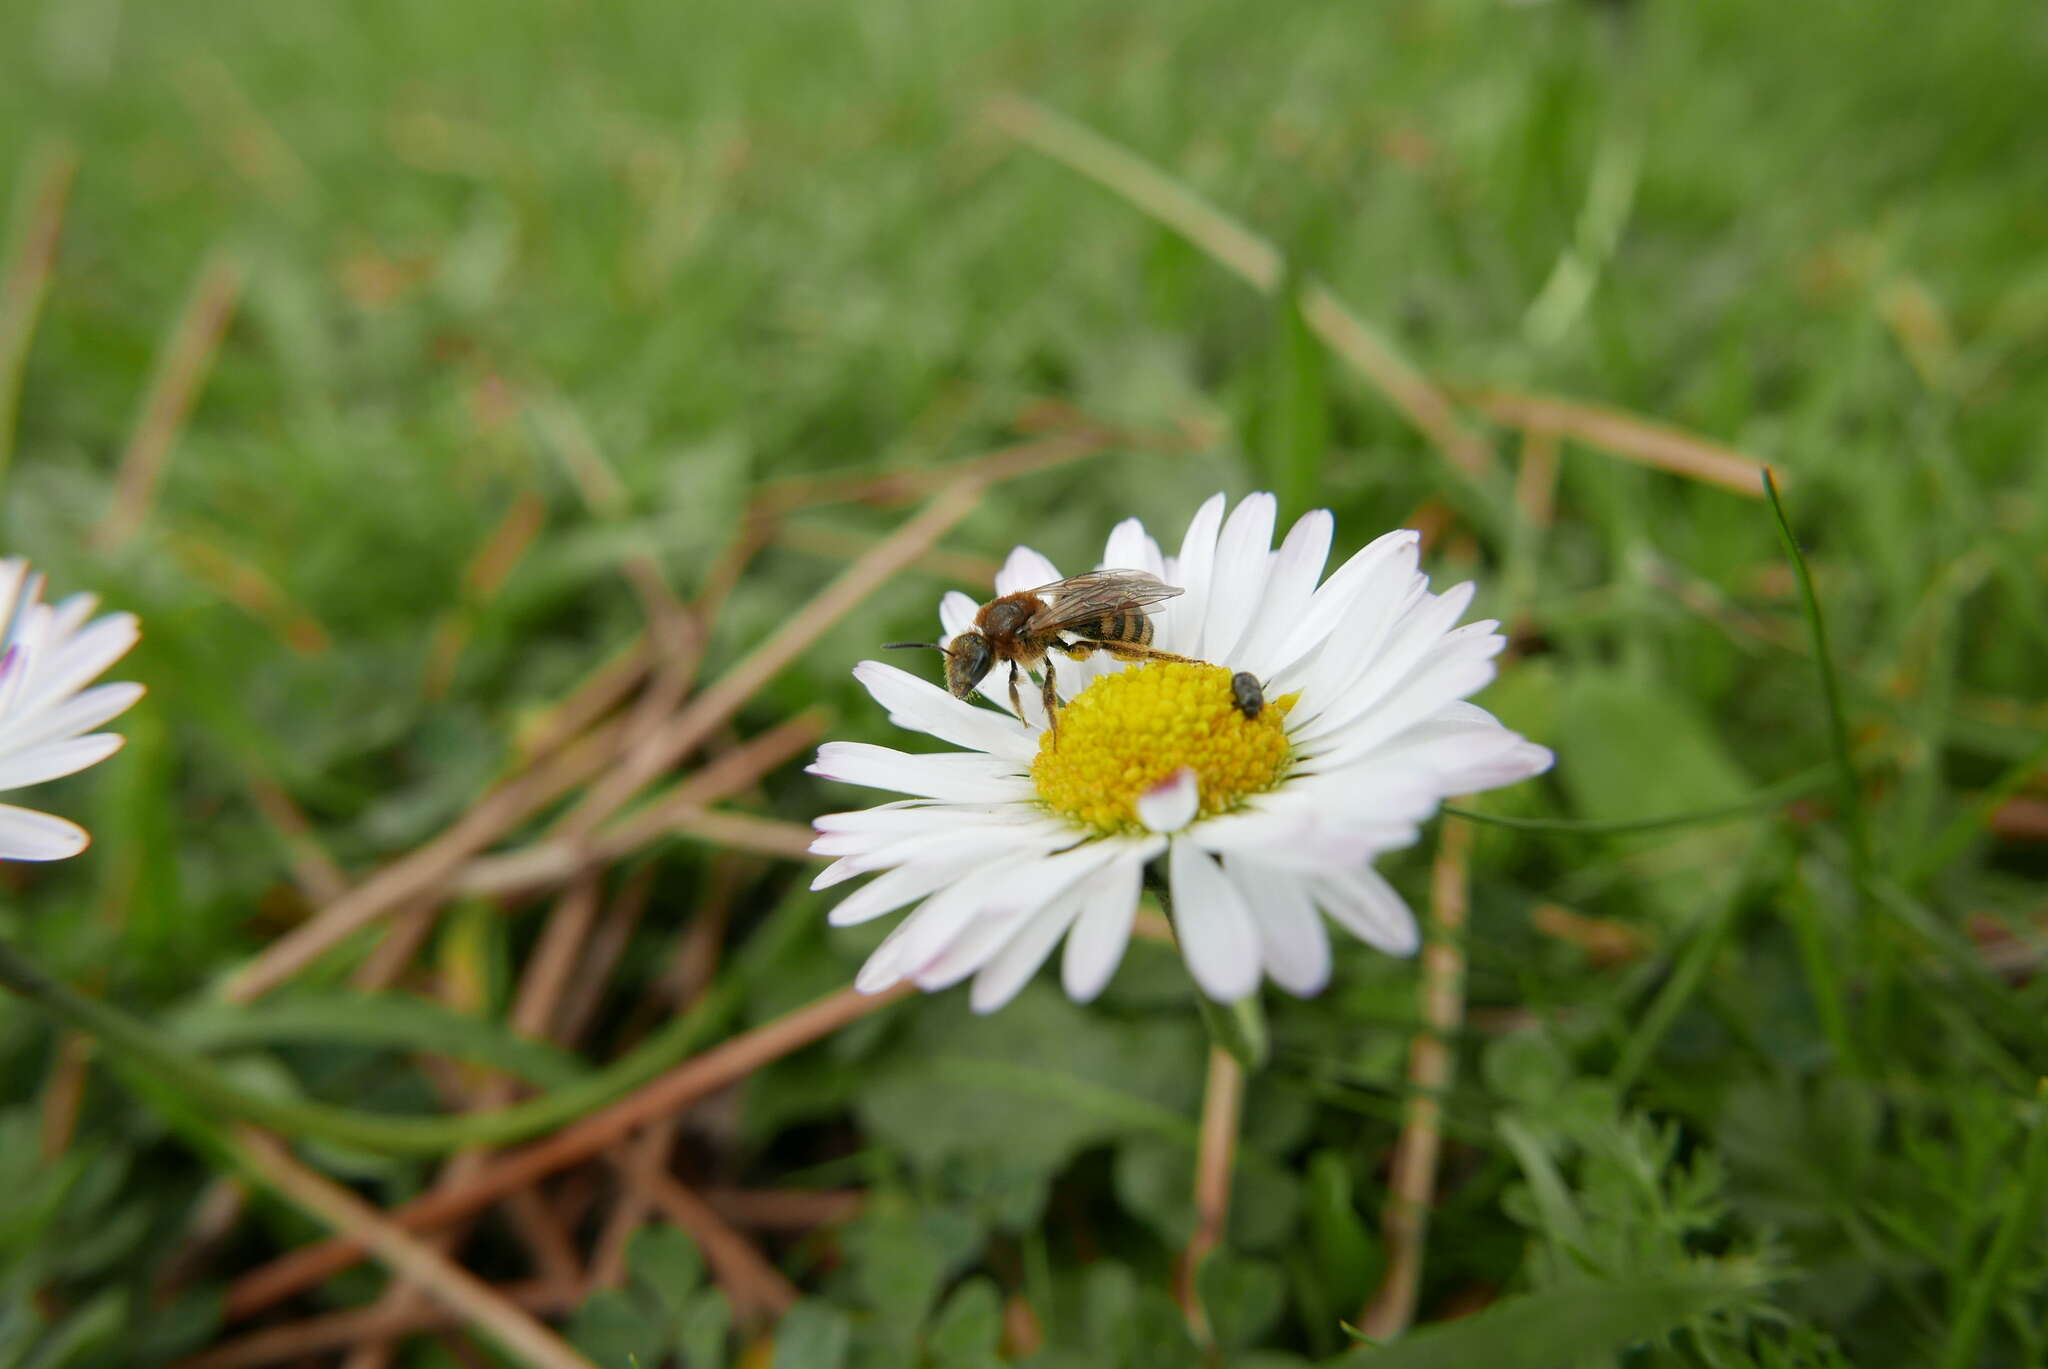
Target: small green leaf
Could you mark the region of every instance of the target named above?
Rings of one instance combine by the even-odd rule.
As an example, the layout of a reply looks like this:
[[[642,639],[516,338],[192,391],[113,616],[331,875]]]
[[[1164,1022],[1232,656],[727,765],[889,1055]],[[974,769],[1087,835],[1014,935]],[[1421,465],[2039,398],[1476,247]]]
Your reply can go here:
[[[1482,1070],[1489,1088],[1503,1099],[1537,1109],[1551,1101],[1571,1075],[1570,1064],[1548,1034],[1537,1028],[1508,1033],[1487,1047],[1482,1059]]]
[[[851,1338],[851,1323],[844,1312],[821,1300],[805,1299],[795,1304],[783,1318],[775,1334],[775,1352],[771,1369],[840,1369],[845,1362]]]
[[[594,1293],[575,1311],[568,1328],[568,1340],[604,1369],[623,1369],[636,1359],[642,1365],[657,1365],[665,1355],[670,1341],[665,1326],[625,1290],[606,1289]]]
[[[627,1265],[633,1279],[651,1291],[674,1324],[679,1322],[704,1276],[704,1261],[695,1243],[687,1233],[672,1225],[659,1223],[643,1226],[629,1242]]]
[[[900,1206],[875,1205],[845,1230],[842,1240],[864,1300],[876,1313],[877,1330],[893,1345],[908,1349],[937,1296],[945,1261],[916,1217]]]
[[[993,1282],[983,1276],[963,1282],[950,1296],[932,1322],[925,1341],[928,1352],[939,1369],[952,1369],[956,1365],[977,1365],[996,1353],[1000,1344],[1002,1311],[1000,1294]]]
[[[1175,1247],[1184,1244],[1193,1231],[1192,1160],[1182,1149],[1149,1139],[1137,1139],[1116,1148],[1111,1175],[1117,1200],[1124,1209],[1144,1221],[1163,1243]]]
[[[1307,1166],[1304,1199],[1317,1268],[1331,1303],[1340,1309],[1359,1306],[1374,1282],[1380,1261],[1377,1244],[1356,1207],[1350,1170],[1342,1155],[1334,1150],[1321,1150],[1312,1155]]]
[[[1730,1262],[1700,1264],[1694,1277],[1637,1283],[1590,1283],[1508,1298],[1468,1317],[1427,1327],[1395,1343],[1356,1350],[1337,1363],[1347,1369],[1466,1369],[1483,1364],[1488,1369],[1556,1369],[1658,1338],[1693,1320],[1734,1304],[1754,1290],[1758,1281],[1751,1266]]]
[[[676,1342],[684,1369],[723,1369],[727,1359],[727,1347],[732,1320],[730,1307],[722,1291],[713,1286],[698,1290],[689,1300],[680,1318]]]
[[[1129,1326],[1135,1309],[1137,1294],[1136,1279],[1127,1265],[1106,1259],[1087,1266],[1083,1276],[1083,1318],[1090,1344],[1110,1345],[1122,1329]]]
[[[1284,1277],[1272,1263],[1219,1249],[1204,1262],[1199,1273],[1199,1294],[1217,1343],[1228,1350],[1246,1349],[1267,1334],[1281,1315],[1284,1299]]]

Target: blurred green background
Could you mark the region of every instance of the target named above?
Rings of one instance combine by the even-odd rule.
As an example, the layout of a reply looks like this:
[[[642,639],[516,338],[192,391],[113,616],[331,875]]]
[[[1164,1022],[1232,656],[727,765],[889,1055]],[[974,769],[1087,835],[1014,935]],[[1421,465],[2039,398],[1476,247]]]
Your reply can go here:
[[[2021,1365],[2048,1360],[2044,1119],[2030,1100],[2048,1044],[2040,983],[2048,653],[2048,166],[2040,136],[2048,12],[2029,4],[1225,3],[178,5],[0,2],[0,185],[13,214],[0,354],[0,542],[143,619],[145,642],[114,675],[150,684],[114,762],[28,798],[93,827],[96,846],[60,868],[8,867],[0,928],[58,977],[163,1023],[188,1021],[228,972],[309,913],[274,806],[284,794],[342,869],[362,874],[442,832],[515,762],[537,719],[644,626],[623,565],[647,551],[684,602],[713,590],[738,538],[761,534],[715,620],[702,674],[713,680],[910,511],[905,497],[811,502],[765,524],[746,515],[818,476],[937,470],[1058,425],[1107,433],[1096,456],[1015,480],[750,699],[739,736],[822,705],[837,737],[890,737],[847,669],[882,641],[931,632],[933,605],[1025,540],[1072,569],[1129,513],[1169,540],[1210,491],[1280,490],[1283,517],[1332,506],[1341,555],[1404,521],[1430,528],[1437,583],[1479,578],[1478,611],[1514,624],[1522,658],[1482,700],[1561,756],[1555,775],[1493,799],[1498,814],[1598,822],[1715,809],[1832,761],[1813,648],[1767,504],[1567,441],[1544,519],[1543,441],[1488,422],[1481,395],[1530,391],[1623,409],[1774,464],[1814,569],[1844,684],[1871,861],[1831,790],[1736,821],[1632,836],[1487,828],[1474,849],[1468,1004],[1420,1302],[1424,1323],[1493,1307],[1433,1364]],[[626,1289],[597,1295],[566,1323],[596,1362],[709,1365],[1301,1365],[1348,1353],[1345,1331],[1380,1275],[1379,1213],[1404,1102],[1417,968],[1347,945],[1324,998],[1271,1004],[1274,1063],[1251,1082],[1233,1226],[1202,1280],[1213,1340],[1197,1346],[1173,1302],[1205,1048],[1185,977],[1168,951],[1140,944],[1101,1004],[1077,1010],[1043,982],[994,1019],[971,1020],[958,992],[906,1005],[754,1075],[736,1100],[690,1116],[680,1173],[731,1187],[864,1189],[857,1219],[760,1240],[807,1297],[777,1337],[721,1336],[688,1247],[651,1228]],[[142,1103],[20,1001],[0,1001],[0,1366],[160,1364],[246,1330],[217,1324],[227,1281],[319,1229],[266,1197],[210,1244],[194,1234],[222,1158],[172,1099]],[[606,886],[653,883],[570,1071],[614,1060],[666,1005],[662,975],[709,898],[729,907],[736,1020],[754,1023],[845,982],[873,937],[826,932],[806,867],[693,842],[640,852]],[[1496,454],[1491,474],[1463,476],[1283,300],[1254,290],[1129,201],[1004,133],[986,102],[1007,91],[1090,127],[1260,232],[1451,393]],[[449,1036],[370,1040],[343,1015],[323,1033],[251,1027],[210,1048],[250,1086],[367,1109],[434,1110]],[[452,909],[402,988],[496,1027],[547,910],[520,902]],[[301,1155],[386,1206],[429,1183],[435,1164],[320,1144]],[[186,414],[146,405],[195,300],[225,325]],[[868,801],[789,764],[735,806],[792,823]],[[266,1315],[287,1321],[374,1298],[382,1275],[361,1269]],[[403,1364],[514,1363],[487,1343],[414,1337]],[[463,1259],[492,1280],[521,1276],[517,1244],[486,1224]],[[365,942],[283,993],[343,994]],[[1422,906],[1433,837],[1387,872]],[[61,230],[38,297],[32,267],[38,224]],[[161,437],[159,478],[120,494]]]

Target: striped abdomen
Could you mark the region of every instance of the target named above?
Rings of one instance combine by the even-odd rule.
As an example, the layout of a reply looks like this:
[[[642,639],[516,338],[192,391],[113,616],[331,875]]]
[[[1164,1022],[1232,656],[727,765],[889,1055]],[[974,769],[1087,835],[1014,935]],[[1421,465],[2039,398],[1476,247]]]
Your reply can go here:
[[[1150,645],[1154,635],[1153,623],[1143,611],[1133,609],[1105,613],[1096,619],[1074,625],[1067,630],[1075,636],[1098,642]]]

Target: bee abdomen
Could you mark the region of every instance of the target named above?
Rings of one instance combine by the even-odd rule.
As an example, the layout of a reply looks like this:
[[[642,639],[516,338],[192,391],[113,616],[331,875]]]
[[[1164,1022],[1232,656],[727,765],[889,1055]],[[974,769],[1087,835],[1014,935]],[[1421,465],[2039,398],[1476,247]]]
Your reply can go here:
[[[1153,624],[1144,613],[1133,610],[1122,610],[1104,614],[1088,626],[1087,635],[1095,641],[1149,645],[1153,637]]]

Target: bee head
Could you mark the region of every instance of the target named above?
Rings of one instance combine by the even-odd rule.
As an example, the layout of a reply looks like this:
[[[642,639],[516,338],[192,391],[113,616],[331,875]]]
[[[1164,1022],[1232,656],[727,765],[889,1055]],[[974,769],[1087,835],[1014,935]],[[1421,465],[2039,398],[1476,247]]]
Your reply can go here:
[[[947,654],[947,679],[950,692],[957,698],[966,699],[994,666],[994,656],[987,640],[981,633],[969,631],[955,638]]]
[[[994,666],[994,655],[985,636],[977,632],[966,632],[956,638],[950,648],[927,642],[902,642],[884,644],[891,649],[937,649],[947,656],[947,681],[950,692],[957,698],[966,699]]]

